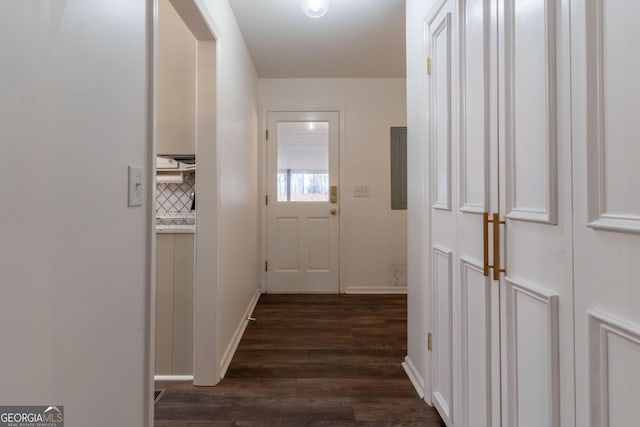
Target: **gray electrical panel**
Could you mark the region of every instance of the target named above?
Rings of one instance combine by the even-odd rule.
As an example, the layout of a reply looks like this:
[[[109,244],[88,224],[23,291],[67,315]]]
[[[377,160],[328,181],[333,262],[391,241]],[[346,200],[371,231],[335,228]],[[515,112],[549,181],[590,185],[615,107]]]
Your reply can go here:
[[[390,134],[391,183],[391,210],[407,210],[407,127],[390,127]]]

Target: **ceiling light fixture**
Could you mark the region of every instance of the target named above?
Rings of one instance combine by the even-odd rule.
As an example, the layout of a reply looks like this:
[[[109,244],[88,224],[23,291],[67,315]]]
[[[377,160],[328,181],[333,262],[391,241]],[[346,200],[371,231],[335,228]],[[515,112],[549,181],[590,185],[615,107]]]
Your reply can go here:
[[[301,7],[306,15],[312,18],[320,18],[324,16],[328,12],[330,4],[330,0],[301,0]]]

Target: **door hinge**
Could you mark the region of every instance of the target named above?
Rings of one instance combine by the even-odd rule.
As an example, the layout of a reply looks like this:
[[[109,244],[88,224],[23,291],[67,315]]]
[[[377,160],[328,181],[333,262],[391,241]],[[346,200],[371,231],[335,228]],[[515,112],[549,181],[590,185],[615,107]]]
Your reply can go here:
[[[426,63],[427,75],[431,76],[431,59],[429,56],[426,61]]]
[[[267,128],[266,133],[266,140],[270,139],[269,138],[269,132]]]
[[[268,205],[268,195],[265,195],[265,205]]]
[[[265,261],[265,272],[268,272],[268,263],[269,262]]]
[[[428,351],[431,352],[432,350],[432,333],[430,332],[429,331],[427,341]]]

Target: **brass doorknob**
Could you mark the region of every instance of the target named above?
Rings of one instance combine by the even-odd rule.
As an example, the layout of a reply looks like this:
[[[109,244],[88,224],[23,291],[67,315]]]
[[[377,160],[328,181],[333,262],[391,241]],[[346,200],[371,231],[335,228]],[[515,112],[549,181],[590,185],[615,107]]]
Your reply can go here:
[[[330,213],[335,216],[337,213],[337,209],[335,208],[331,208]]]

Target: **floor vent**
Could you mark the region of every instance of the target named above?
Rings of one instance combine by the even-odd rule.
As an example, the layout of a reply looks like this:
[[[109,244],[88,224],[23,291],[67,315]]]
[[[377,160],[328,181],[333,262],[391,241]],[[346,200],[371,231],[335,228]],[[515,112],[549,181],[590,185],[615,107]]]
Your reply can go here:
[[[158,402],[162,397],[165,391],[165,389],[154,390],[154,404]]]

